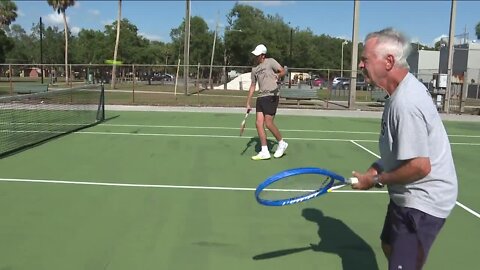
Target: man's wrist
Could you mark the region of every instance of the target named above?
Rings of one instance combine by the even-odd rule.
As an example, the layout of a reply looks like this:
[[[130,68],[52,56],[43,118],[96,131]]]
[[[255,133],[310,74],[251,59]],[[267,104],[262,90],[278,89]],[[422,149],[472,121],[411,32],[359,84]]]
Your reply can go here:
[[[381,174],[376,174],[378,175],[374,175],[373,178],[374,186],[378,188],[382,188],[384,185],[381,181]]]

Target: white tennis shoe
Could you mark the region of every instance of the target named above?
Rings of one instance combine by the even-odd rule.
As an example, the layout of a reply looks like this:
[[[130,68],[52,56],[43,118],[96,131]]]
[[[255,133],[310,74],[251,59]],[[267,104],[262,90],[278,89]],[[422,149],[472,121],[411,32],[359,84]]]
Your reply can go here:
[[[252,160],[267,160],[271,158],[271,156],[269,152],[267,151],[262,151],[257,154],[258,155],[252,156]]]
[[[277,150],[275,151],[274,156],[275,158],[279,158],[283,156],[288,146],[288,143],[284,142],[285,143],[280,143],[278,146]]]

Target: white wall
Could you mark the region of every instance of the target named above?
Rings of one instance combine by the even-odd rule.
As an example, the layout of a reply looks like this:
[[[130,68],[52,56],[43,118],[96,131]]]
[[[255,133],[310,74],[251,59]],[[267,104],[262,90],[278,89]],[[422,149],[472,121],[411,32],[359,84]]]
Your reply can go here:
[[[421,70],[428,70],[437,69],[438,71],[438,67],[440,56],[440,52],[438,51],[434,51],[420,50],[419,53],[419,58],[418,69]]]
[[[433,77],[433,73],[438,73],[439,62],[440,58],[440,53],[439,51],[435,51],[419,50],[418,53],[418,73],[417,78],[425,82],[429,82]]]

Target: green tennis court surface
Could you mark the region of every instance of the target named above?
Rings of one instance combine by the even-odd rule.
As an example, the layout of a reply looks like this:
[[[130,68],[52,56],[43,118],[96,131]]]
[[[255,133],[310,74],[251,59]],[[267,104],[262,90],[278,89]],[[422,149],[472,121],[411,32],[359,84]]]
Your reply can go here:
[[[387,264],[380,247],[379,237],[388,200],[385,190],[364,192],[343,188],[326,196],[288,207],[265,207],[256,203],[253,190],[260,181],[281,170],[303,166],[320,166],[347,176],[354,170],[365,170],[376,157],[379,119],[347,118],[279,115],[277,122],[290,146],[284,158],[253,162],[250,158],[259,146],[254,127],[254,117],[247,119],[247,129],[242,137],[237,136],[244,113],[124,112],[108,111],[106,122],[56,139],[0,160],[0,269],[261,269],[385,269]],[[477,269],[480,216],[478,169],[478,153],[480,149],[480,122],[445,122],[451,141],[459,179],[458,203],[433,247],[425,269]]]

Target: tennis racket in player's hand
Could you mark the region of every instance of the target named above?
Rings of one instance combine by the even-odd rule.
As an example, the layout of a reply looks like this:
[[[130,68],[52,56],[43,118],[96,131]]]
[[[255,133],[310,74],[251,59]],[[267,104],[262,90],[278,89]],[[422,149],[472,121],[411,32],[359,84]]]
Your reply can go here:
[[[242,136],[244,132],[246,125],[246,121],[251,110],[252,109],[248,108],[244,118],[242,122],[241,121],[240,132],[240,136]]]
[[[256,200],[261,204],[269,206],[283,206],[302,202],[319,196],[327,193],[334,189],[342,187],[347,184],[350,185],[358,183],[358,178],[347,178],[325,169],[312,167],[304,167],[286,170],[278,173],[268,178],[257,186],[255,193]],[[341,185],[334,186],[336,181],[341,183]]]

